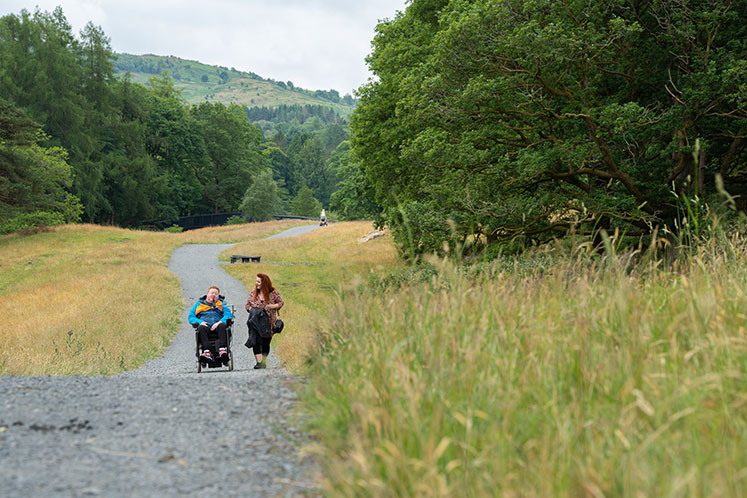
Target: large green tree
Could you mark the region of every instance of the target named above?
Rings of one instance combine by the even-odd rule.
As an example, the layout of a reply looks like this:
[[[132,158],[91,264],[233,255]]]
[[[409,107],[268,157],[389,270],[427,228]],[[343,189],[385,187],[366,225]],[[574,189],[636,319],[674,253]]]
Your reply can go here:
[[[216,213],[223,212],[235,212],[241,203],[246,189],[251,182],[252,176],[260,171],[262,157],[259,151],[261,132],[247,121],[242,108],[234,104],[229,106],[219,103],[203,103],[197,106],[192,107],[191,114],[204,145],[205,154],[201,161],[193,163],[194,173],[202,187],[203,195],[210,201],[212,210]]]
[[[291,214],[298,216],[314,217],[318,216],[322,208],[321,204],[313,195],[313,191],[307,186],[303,186],[299,191],[298,195],[291,201]]]
[[[136,226],[140,221],[155,218],[165,213],[176,214],[177,210],[166,206],[179,195],[166,189],[170,175],[168,170],[159,171],[157,167],[158,160],[149,154],[147,146],[152,135],[148,123],[157,98],[142,85],[133,84],[127,75],[121,81],[114,83],[111,88],[111,105],[114,111],[107,119],[108,124],[102,136],[103,143],[101,160],[106,166],[104,173],[104,189],[109,208],[104,212],[104,222],[124,226]]]
[[[287,205],[289,198],[299,190],[301,183],[298,171],[290,157],[284,153],[282,149],[276,146],[274,142],[268,142],[263,144],[262,153],[264,157],[264,162],[271,170],[273,174],[273,178],[278,187],[278,194],[283,206]]]
[[[271,219],[274,215],[279,213],[279,210],[282,205],[278,187],[273,178],[273,172],[269,169],[264,169],[253,178],[251,184],[247,189],[241,204],[239,208],[242,215],[248,219],[256,221],[266,221]]]
[[[340,179],[334,192],[331,196],[329,207],[344,220],[372,219],[381,209],[374,201],[372,191],[359,162],[353,160],[349,141],[344,141],[334,151],[329,160],[330,168],[334,170]]]
[[[161,217],[174,218],[179,216],[203,213],[212,210],[203,194],[202,186],[193,172],[207,161],[202,138],[195,122],[188,109],[175,92],[166,91],[156,82],[151,91],[152,106],[147,115],[147,134],[146,149],[149,155],[155,159],[158,172],[159,188],[166,194],[155,199],[157,216]]]
[[[0,98],[0,233],[31,227],[41,224],[55,224],[79,221],[82,208],[79,200],[68,191],[72,181],[72,168],[67,164],[65,150],[59,147],[44,148],[37,143],[44,138],[39,126],[26,116],[22,111],[6,100]]]
[[[672,187],[682,195],[710,196],[717,172],[724,177],[727,189],[737,194],[747,190],[745,141],[747,48],[747,2],[731,0],[659,2],[620,0],[597,2],[537,0],[529,1],[491,0],[461,1],[414,0],[403,14],[379,25],[369,63],[378,78],[360,89],[361,102],[352,119],[353,147],[377,202],[384,208],[378,222],[391,224],[400,243],[413,242],[415,251],[439,250],[443,244],[476,240],[486,244],[510,241],[541,242],[572,229],[589,232],[600,225],[643,235],[654,225],[671,224],[677,213]]]
[[[73,191],[81,200],[85,208],[84,219],[94,221],[107,204],[102,189],[103,172],[104,168],[97,158],[98,146],[96,135],[99,123],[97,119],[89,119],[91,107],[83,87],[82,49],[61,9],[57,7],[52,13],[37,10],[32,14],[23,9],[19,15],[7,15],[0,19],[0,95],[24,109],[33,120],[41,124],[47,137],[43,144],[47,146],[61,146],[65,148],[74,171]]]
[[[298,153],[295,157],[300,171],[300,175],[304,183],[312,190],[314,197],[322,203],[322,205],[328,206],[330,197],[336,186],[336,177],[334,171],[331,170],[328,161],[328,155],[321,140],[316,137],[311,137],[306,140]]]

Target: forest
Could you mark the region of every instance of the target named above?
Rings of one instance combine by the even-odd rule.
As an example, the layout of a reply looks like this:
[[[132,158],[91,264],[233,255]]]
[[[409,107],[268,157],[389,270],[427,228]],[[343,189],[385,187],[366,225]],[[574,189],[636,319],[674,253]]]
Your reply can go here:
[[[210,213],[242,213],[247,219],[264,220],[276,214],[317,215],[336,189],[337,169],[348,148],[348,123],[333,112],[299,106],[292,111],[281,110],[284,121],[274,120],[264,133],[247,119],[247,107],[210,101],[190,105],[181,96],[169,74],[153,75],[145,85],[133,82],[127,74],[115,77],[110,40],[100,28],[90,23],[76,36],[60,7],[51,12],[23,11],[0,18],[0,192],[0,234],[46,225],[80,222],[136,227],[144,220]]]

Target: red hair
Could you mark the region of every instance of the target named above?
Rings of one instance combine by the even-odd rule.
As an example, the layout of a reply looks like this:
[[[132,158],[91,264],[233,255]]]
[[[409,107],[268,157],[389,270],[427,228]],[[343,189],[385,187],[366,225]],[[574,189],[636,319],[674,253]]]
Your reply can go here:
[[[265,302],[269,304],[271,291],[275,290],[270,278],[267,274],[262,273],[258,273],[256,277],[259,277],[261,281],[260,286],[260,290],[265,300]],[[257,299],[257,290],[255,285],[254,298]]]
[[[212,289],[216,289],[220,295],[220,289],[216,286],[211,286],[208,288],[208,292]]]

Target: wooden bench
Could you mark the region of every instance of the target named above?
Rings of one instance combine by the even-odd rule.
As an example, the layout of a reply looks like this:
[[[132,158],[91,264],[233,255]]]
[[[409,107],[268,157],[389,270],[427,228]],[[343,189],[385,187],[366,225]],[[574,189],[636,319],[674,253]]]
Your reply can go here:
[[[232,264],[238,261],[242,263],[253,262],[259,263],[260,261],[261,256],[257,256],[235,255],[231,255],[230,259],[230,263]]]

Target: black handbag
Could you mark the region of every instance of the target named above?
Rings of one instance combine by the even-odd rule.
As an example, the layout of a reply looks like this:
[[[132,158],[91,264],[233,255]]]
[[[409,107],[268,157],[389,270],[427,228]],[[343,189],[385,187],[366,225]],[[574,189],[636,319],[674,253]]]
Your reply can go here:
[[[276,320],[274,328],[274,333],[278,334],[281,333],[284,327],[284,323],[282,319],[278,317]]]

